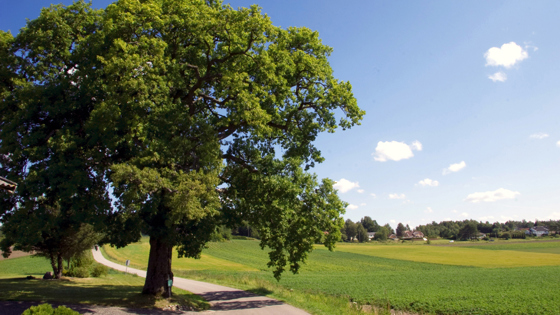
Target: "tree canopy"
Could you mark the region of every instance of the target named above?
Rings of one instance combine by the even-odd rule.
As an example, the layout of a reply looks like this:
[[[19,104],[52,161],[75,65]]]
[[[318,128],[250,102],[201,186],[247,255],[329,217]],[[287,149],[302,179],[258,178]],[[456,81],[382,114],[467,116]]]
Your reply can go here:
[[[269,249],[270,265],[278,279],[288,264],[291,272],[297,272],[316,240],[321,239],[330,250],[339,238],[345,204],[338,197],[330,179],[319,180],[309,169],[324,159],[313,143],[319,133],[349,128],[360,122],[364,113],[357,105],[349,83],[335,79],[327,59],[333,49],[322,44],[317,33],[304,27],[283,29],[273,25],[257,6],[235,10],[219,1],[189,0],[121,0],[100,11],[81,1],[68,6],[59,5],[44,9],[38,19],[29,22],[16,37],[0,30],[0,151],[1,175],[19,182],[16,195],[1,194],[2,209],[0,219],[7,222],[19,211],[31,212],[54,205],[68,217],[78,222],[88,222],[107,235],[105,242],[121,247],[138,240],[142,232],[149,235],[151,248],[144,293],[159,294],[166,291],[165,282],[171,273],[171,249],[176,246],[180,257],[197,257],[217,225],[234,225],[245,221],[258,230],[262,247]]]

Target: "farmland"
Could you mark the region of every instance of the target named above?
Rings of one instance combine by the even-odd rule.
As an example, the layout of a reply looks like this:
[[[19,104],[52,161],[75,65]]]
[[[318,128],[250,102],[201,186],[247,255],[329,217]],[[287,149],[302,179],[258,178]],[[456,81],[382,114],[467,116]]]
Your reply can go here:
[[[285,274],[277,285],[266,265],[267,259],[266,251],[261,251],[257,241],[238,241],[210,243],[201,260],[174,258],[173,264],[177,275],[228,284],[234,286],[238,284],[246,289],[253,283],[269,283],[273,286],[311,294],[324,294],[330,296],[344,296],[362,304],[371,304],[422,313],[449,314],[560,314],[560,301],[556,297],[560,289],[560,242],[511,244],[506,242],[483,246],[451,246],[413,245],[339,244],[335,253],[318,247],[310,256],[307,263],[298,275]],[[122,261],[129,258],[134,265],[146,268],[148,249],[145,241],[120,250],[106,248],[107,253],[113,260]],[[329,313],[319,309],[307,308],[314,313]],[[208,261],[207,267],[201,267]]]

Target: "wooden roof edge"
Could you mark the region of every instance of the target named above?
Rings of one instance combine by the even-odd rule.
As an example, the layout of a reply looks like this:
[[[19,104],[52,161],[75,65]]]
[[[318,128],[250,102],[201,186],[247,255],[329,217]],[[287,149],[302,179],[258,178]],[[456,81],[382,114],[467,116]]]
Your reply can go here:
[[[1,176],[0,175],[0,180],[1,180],[9,184],[17,186],[17,183],[7,179]]]

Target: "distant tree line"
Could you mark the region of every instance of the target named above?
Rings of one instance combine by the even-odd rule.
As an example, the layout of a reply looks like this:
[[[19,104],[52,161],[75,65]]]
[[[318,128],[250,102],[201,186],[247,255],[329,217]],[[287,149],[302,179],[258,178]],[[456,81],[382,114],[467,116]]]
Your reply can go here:
[[[422,232],[427,236],[431,238],[440,237],[450,239],[459,239],[463,240],[477,237],[479,233],[483,233],[490,237],[517,238],[525,238],[526,234],[518,229],[530,228],[538,226],[543,226],[549,229],[554,235],[560,228],[560,220],[539,221],[535,220],[534,222],[525,220],[519,221],[510,220],[503,223],[497,222],[491,223],[487,221],[483,222],[474,220],[465,220],[461,221],[443,221],[438,223],[434,222],[419,226],[415,229]]]

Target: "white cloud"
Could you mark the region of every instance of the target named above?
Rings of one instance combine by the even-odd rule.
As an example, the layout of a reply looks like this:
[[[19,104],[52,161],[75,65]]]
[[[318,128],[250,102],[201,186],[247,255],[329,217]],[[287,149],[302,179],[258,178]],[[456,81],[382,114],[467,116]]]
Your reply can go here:
[[[404,199],[407,197],[403,194],[399,194],[395,193],[396,194],[389,194],[389,199]]]
[[[559,148],[560,146],[560,142],[559,140],[556,144]]]
[[[535,139],[543,139],[549,137],[549,135],[545,133],[544,133],[540,132],[542,133],[537,133],[530,135],[530,138]]]
[[[412,150],[422,151],[422,144],[418,141],[413,142],[410,146],[404,143],[405,142],[389,141],[384,142],[380,141],[376,145],[375,153],[373,153],[375,161],[384,162],[389,160],[398,161],[404,159],[408,159],[414,156]]]
[[[366,206],[366,203],[361,203],[360,206]]]
[[[433,213],[433,211],[431,207],[427,207],[427,209],[423,212],[428,213]]]
[[[460,214],[460,215],[464,217],[468,217],[470,215],[468,213],[464,212]]]
[[[396,223],[396,220],[391,220],[388,222],[392,223]]]
[[[490,48],[484,55],[486,62],[486,66],[502,66],[506,68],[509,68],[514,65],[518,62],[528,58],[528,54],[526,50],[521,47],[514,42],[503,44],[500,48],[496,47]]]
[[[445,175],[449,174],[453,172],[457,172],[466,167],[466,163],[463,161],[462,161],[459,163],[451,164],[448,168],[444,169],[442,174]]]
[[[432,180],[428,178],[425,179],[420,181],[419,180],[419,184],[423,186],[430,186],[435,187],[439,185],[439,182],[436,180]]]
[[[362,193],[365,191],[362,189],[358,189],[357,191],[358,193]]]
[[[418,151],[422,151],[422,144],[418,141],[417,140],[415,141],[411,144],[411,148]]]
[[[452,210],[453,213],[458,213],[458,211],[456,210]]]
[[[465,201],[474,203],[483,202],[493,202],[498,200],[507,199],[513,199],[521,193],[514,191],[509,190],[502,188],[500,188],[494,191],[476,192],[468,195]]]
[[[371,193],[370,196],[373,196],[371,197],[376,198],[377,197],[375,193]]]
[[[343,178],[342,178],[333,185],[334,188],[338,190],[342,193],[345,193],[349,191],[354,188],[358,188],[359,187],[359,183],[357,182],[352,182]]]
[[[347,209],[353,210],[358,208],[358,207],[357,205],[349,204],[347,207]]]
[[[492,80],[494,82],[505,82],[507,79],[507,74],[506,74],[503,72],[500,71],[488,76],[488,78]]]

